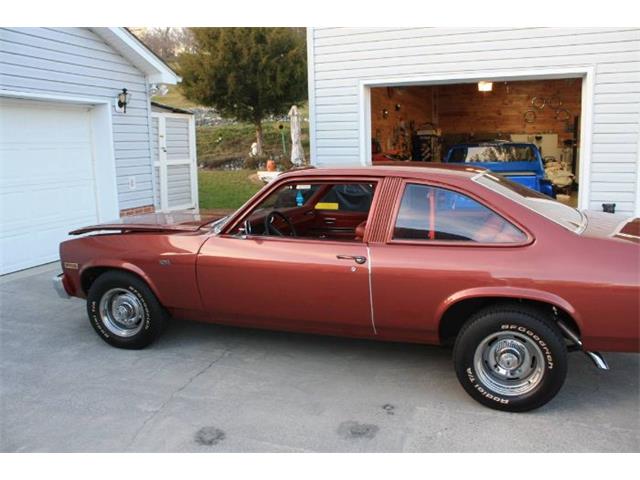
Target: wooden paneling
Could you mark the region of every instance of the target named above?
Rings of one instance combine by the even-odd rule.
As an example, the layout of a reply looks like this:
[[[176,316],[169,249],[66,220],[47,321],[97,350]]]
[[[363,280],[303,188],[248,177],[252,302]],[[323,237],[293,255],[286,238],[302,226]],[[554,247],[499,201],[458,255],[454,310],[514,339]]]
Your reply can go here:
[[[581,79],[563,80],[519,81],[494,83],[492,92],[479,92],[475,83],[433,86],[416,86],[401,88],[371,88],[371,110],[372,134],[380,143],[384,152],[398,150],[402,141],[400,134],[402,124],[417,129],[422,124],[429,122],[441,129],[444,136],[454,136],[458,138],[474,137],[483,139],[489,131],[500,138],[508,139],[511,134],[535,134],[554,133],[558,135],[559,142],[558,147],[562,147],[562,142],[573,137],[573,117],[581,114]],[[546,103],[540,110],[532,106],[532,101],[535,97],[547,100],[561,101],[559,108],[568,110],[572,116],[568,121],[557,119],[556,110]],[[534,109],[536,117],[533,123],[524,122],[524,112]],[[384,118],[383,113],[385,109],[390,113]],[[396,111],[395,105],[400,105],[400,110]]]
[[[433,89],[429,87],[406,87],[402,88],[376,88],[371,91],[372,136],[378,140],[383,151],[400,150],[402,141],[401,136],[402,125],[406,128],[416,128],[432,119],[433,101]],[[386,119],[384,113],[385,109],[388,113]],[[399,106],[398,111],[395,106]]]
[[[560,142],[573,137],[573,117],[581,115],[581,80],[576,79],[568,80],[553,80],[494,83],[492,92],[479,92],[475,83],[443,86],[437,87],[437,101],[439,116],[439,126],[445,134],[467,134],[477,132],[500,132],[506,134],[519,134],[554,133],[558,134]],[[558,99],[563,103],[559,108],[569,110],[571,117],[568,122],[556,118],[556,110],[547,104],[540,110],[532,106],[532,98]],[[524,113],[529,110],[535,110],[535,121],[528,123],[524,121]]]

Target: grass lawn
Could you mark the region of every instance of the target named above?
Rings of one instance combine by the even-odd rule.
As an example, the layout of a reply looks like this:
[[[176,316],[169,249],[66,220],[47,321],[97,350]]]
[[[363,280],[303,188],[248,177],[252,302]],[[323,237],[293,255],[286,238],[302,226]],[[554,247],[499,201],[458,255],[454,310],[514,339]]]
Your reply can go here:
[[[198,173],[199,193],[199,205],[201,209],[208,209],[225,208],[234,209],[239,207],[264,185],[248,178],[250,175],[255,174],[255,171],[249,170],[225,171],[221,170],[204,170],[200,169]]]
[[[158,96],[152,97],[152,100],[162,104],[172,106],[177,108],[188,109],[201,106],[185,98],[179,86],[177,85],[172,86],[168,86],[168,93],[164,96]]]
[[[200,126],[196,128],[196,135],[198,163],[216,168],[219,164],[234,159],[244,159],[248,157],[251,145],[255,140],[255,127],[247,123],[234,123],[214,126]],[[289,158],[291,145],[290,138],[290,123],[286,121],[279,122],[275,121],[263,121],[264,154],[268,157],[277,160],[281,157]],[[305,152],[305,158],[309,159],[309,144],[308,123],[303,122],[301,135],[302,145]],[[287,155],[283,153],[280,125],[282,125],[287,151]]]

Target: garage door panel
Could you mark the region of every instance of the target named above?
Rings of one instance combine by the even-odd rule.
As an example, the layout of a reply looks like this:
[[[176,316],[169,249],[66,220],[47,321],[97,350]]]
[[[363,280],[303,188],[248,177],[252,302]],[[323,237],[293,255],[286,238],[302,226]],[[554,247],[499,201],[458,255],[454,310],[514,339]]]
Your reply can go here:
[[[68,237],[68,232],[74,228],[98,222],[89,112],[86,107],[71,107],[40,102],[4,101],[0,103],[0,211],[2,218],[0,225],[0,246],[2,250],[0,273],[5,273],[56,260],[58,256],[58,244]]]

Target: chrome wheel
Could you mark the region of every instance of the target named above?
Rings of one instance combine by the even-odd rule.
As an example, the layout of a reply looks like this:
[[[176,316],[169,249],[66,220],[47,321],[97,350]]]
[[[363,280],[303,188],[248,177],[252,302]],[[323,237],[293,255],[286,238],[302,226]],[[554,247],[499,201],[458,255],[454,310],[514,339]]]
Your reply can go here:
[[[479,379],[494,392],[503,396],[518,396],[528,393],[538,386],[544,375],[545,366],[543,353],[539,346],[530,338],[526,335],[514,332],[499,332],[488,336],[477,347],[474,356],[474,364]]]
[[[138,333],[142,328],[144,324],[144,307],[140,299],[130,291],[122,288],[112,288],[105,293],[100,300],[99,307],[100,315],[106,328],[115,335],[122,337],[130,337]]]

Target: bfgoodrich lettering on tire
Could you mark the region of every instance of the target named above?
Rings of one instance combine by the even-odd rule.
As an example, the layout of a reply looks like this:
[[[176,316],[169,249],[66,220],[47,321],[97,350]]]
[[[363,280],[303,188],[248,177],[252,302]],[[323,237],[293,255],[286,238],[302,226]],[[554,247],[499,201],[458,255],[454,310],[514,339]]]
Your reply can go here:
[[[137,349],[143,348],[151,343],[161,332],[167,316],[165,311],[149,287],[135,275],[126,272],[113,270],[103,273],[94,281],[87,295],[87,311],[91,324],[100,337],[109,344],[118,348]]]
[[[515,303],[490,307],[479,312],[467,321],[457,337],[454,349],[454,363],[457,376],[464,389],[478,402],[495,409],[518,412],[535,409],[550,401],[558,392],[565,380],[567,368],[567,352],[562,335],[552,320],[541,310]]]

